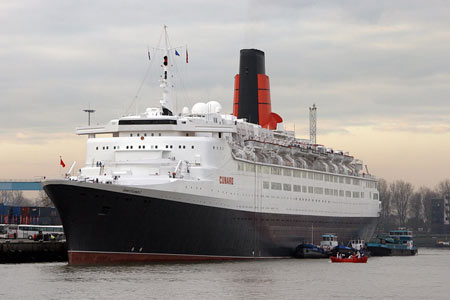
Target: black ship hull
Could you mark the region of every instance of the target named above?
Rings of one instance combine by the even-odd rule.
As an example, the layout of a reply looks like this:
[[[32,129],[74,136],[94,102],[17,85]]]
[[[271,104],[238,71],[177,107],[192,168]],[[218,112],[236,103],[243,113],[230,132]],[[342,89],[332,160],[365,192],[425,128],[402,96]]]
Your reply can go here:
[[[372,246],[367,246],[368,250],[371,256],[412,256],[417,254],[417,249],[399,249],[382,247]]]
[[[53,183],[44,183],[44,188],[58,210],[62,220],[68,244],[69,264],[86,264],[115,262],[182,260],[215,260],[281,257],[290,257],[298,244],[310,239],[312,224],[317,244],[322,233],[332,232],[337,234],[340,241],[345,242],[356,237],[368,240],[375,229],[377,217],[334,217],[261,213],[221,208],[164,199],[164,197],[152,197],[108,190],[104,188],[112,185],[98,184]]]

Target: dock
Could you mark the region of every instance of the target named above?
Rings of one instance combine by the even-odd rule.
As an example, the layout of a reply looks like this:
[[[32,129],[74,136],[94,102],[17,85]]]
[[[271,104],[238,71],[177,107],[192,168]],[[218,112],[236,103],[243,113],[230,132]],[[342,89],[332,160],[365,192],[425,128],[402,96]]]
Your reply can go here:
[[[67,253],[67,246],[66,241],[36,241],[24,239],[0,239],[0,263],[18,263],[41,262],[63,262],[68,260]]]

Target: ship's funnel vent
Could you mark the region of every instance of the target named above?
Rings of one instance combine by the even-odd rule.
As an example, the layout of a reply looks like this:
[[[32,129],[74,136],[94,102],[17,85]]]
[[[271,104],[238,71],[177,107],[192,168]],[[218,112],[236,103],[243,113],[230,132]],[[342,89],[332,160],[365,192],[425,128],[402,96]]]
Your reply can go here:
[[[261,125],[262,127],[274,130],[277,126],[277,123],[282,123],[282,118],[277,114],[271,111],[270,87],[269,78],[265,73],[265,61],[264,52],[256,49],[242,49],[240,52],[240,60],[239,73],[235,77],[235,87],[233,109],[233,114],[239,118],[246,118],[248,122]]]

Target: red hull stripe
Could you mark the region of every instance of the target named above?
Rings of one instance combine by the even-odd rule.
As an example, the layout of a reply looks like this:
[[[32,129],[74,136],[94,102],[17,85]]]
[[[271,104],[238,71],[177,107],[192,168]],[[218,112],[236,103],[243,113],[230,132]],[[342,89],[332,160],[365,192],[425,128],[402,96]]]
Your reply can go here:
[[[176,261],[209,261],[238,260],[255,259],[255,257],[233,256],[212,256],[194,255],[172,254],[141,253],[123,253],[119,252],[73,251],[68,251],[69,264],[73,265],[94,264],[120,263],[133,262],[153,262]],[[280,258],[278,257],[256,257],[257,258]]]

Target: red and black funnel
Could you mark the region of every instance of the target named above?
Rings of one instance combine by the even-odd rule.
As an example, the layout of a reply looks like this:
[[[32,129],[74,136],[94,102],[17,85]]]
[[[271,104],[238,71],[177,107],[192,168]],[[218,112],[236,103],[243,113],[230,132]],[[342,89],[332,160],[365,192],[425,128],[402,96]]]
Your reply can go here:
[[[233,115],[239,118],[246,118],[248,122],[261,125],[261,126],[272,130],[276,129],[278,123],[282,123],[282,119],[278,114],[271,112],[271,104],[269,78],[265,73],[265,61],[264,52],[256,49],[242,49],[240,52],[240,59],[239,74],[235,76],[235,87],[233,109]]]

